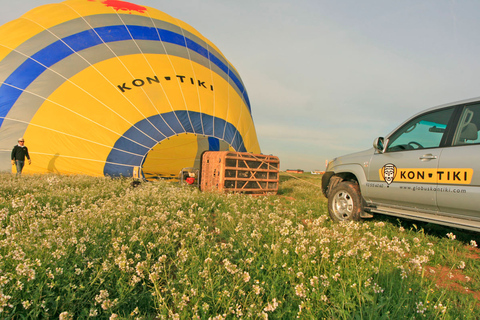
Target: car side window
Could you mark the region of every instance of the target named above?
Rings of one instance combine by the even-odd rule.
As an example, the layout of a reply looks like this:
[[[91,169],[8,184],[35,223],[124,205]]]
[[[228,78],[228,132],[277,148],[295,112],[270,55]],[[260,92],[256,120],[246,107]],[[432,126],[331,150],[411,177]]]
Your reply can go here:
[[[463,145],[476,144],[480,143],[480,137],[479,133],[480,123],[480,105],[471,105],[469,106],[465,106],[460,117],[459,123],[453,140],[453,145]]]
[[[386,151],[389,152],[422,149],[439,147],[447,128],[447,126],[454,111],[454,108],[446,108],[448,109],[437,110],[429,113],[423,114],[411,120],[400,128],[394,133],[389,138],[388,146]]]

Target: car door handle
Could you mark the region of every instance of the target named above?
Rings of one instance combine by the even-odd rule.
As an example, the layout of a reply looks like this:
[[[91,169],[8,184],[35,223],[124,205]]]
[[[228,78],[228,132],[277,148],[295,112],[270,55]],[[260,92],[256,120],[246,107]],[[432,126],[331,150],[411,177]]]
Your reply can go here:
[[[437,156],[435,155],[430,154],[426,154],[422,156],[419,159],[423,161],[425,161],[437,159]]]

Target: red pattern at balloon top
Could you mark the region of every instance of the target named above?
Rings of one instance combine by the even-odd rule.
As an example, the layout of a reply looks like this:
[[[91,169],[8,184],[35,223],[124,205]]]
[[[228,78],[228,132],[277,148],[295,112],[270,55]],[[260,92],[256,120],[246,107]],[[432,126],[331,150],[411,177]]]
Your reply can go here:
[[[118,0],[102,0],[101,3],[108,7],[110,7],[117,11],[130,11],[130,14],[132,11],[136,11],[140,13],[144,13],[148,9],[145,7],[141,6],[127,2]],[[87,1],[94,2],[99,0],[89,0]]]

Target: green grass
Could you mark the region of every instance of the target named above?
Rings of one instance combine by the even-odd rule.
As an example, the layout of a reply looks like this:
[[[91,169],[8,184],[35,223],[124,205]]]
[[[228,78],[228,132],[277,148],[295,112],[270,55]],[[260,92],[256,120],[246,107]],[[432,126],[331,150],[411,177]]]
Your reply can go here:
[[[480,318],[479,251],[471,246],[478,234],[381,216],[361,223],[334,224],[327,215],[326,200],[320,192],[320,175],[282,175],[278,196],[263,197],[205,193],[167,181],[144,183],[134,189],[129,179],[96,178],[80,176],[24,176],[18,179],[9,174],[0,174],[0,319],[27,319],[49,318],[72,319],[231,319],[235,318],[306,319],[474,319]]]

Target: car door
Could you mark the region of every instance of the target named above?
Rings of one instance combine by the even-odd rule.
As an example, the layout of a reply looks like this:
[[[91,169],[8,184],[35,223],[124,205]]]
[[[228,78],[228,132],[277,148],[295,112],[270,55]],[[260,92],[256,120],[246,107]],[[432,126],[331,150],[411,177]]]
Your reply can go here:
[[[441,150],[448,132],[450,130],[454,107],[425,112],[408,121],[391,134],[386,141],[387,145],[384,153],[376,152],[368,165],[367,185],[363,194],[366,200],[372,202],[377,205],[390,206],[412,210],[419,210],[433,212],[438,212],[436,195],[437,179],[437,171]]]
[[[480,104],[467,105],[462,108],[462,112],[459,119],[459,123],[452,141],[452,146],[443,150],[439,161],[439,172],[443,172],[443,178],[438,180],[437,195],[437,200],[440,213],[451,215],[456,215],[480,218],[480,137],[479,133],[480,123]]]

